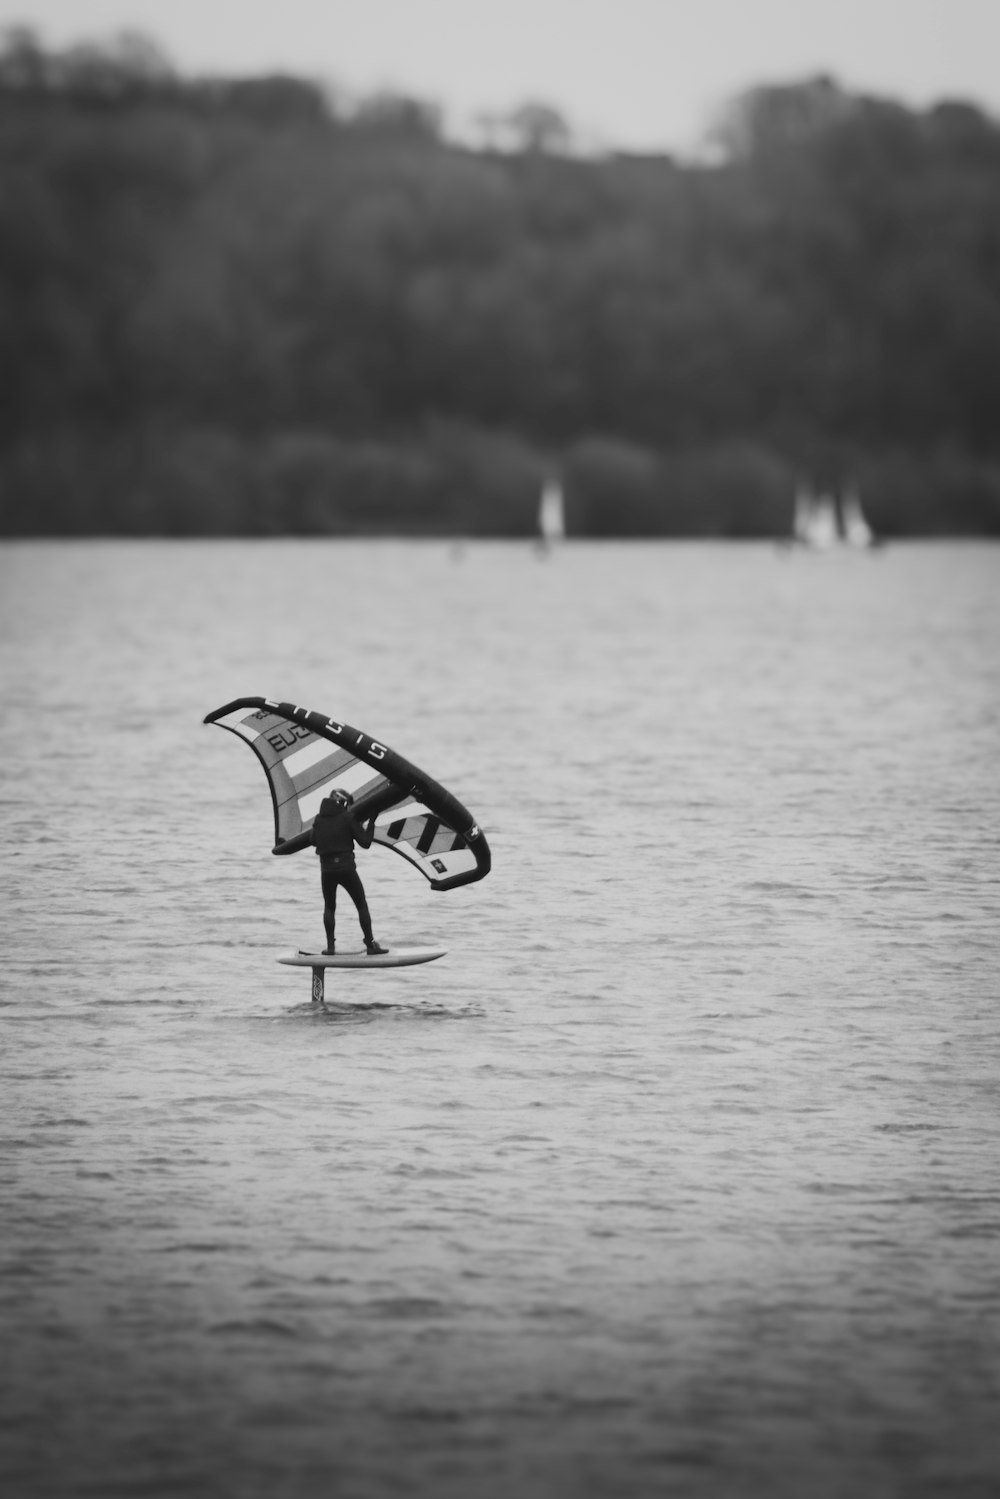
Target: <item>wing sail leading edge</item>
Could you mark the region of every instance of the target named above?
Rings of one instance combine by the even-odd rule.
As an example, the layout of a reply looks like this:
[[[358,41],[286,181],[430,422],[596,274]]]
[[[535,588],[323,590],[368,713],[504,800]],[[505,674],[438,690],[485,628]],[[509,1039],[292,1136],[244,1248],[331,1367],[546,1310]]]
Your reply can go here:
[[[279,845],[308,832],[324,797],[337,788],[351,792],[357,815],[363,820],[374,818],[374,841],[399,853],[440,891],[482,879],[491,869],[491,856],[487,841],[470,813],[450,792],[390,748],[356,728],[307,709],[257,696],[237,699],[206,715],[204,722],[225,728],[246,742],[263,765],[271,793],[275,820],[275,844]]]

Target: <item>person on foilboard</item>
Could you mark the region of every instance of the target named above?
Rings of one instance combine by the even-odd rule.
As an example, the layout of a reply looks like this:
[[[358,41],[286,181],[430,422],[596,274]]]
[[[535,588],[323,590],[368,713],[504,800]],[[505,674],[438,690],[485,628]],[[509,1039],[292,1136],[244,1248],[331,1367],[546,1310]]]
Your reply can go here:
[[[335,951],[336,902],[338,888],[343,888],[356,907],[367,953],[372,956],[388,952],[374,938],[370,913],[363,884],[357,870],[353,846],[369,849],[373,840],[373,824],[362,825],[352,811],[353,799],[347,791],[336,790],[323,800],[311,830],[310,841],[315,847],[320,860],[322,890],[324,901],[324,925],[327,944],[324,953],[331,956]]]
[[[314,846],[322,862],[328,951],[296,950],[277,959],[285,965],[312,968],[314,1003],[323,1001],[323,978],[327,967],[380,969],[419,965],[445,956],[446,948],[408,944],[385,949],[375,941],[363,889],[353,859],[354,849],[376,844],[398,853],[438,891],[450,890],[483,879],[491,870],[491,852],[479,823],[448,789],[376,738],[339,719],[290,703],[260,696],[236,698],[206,715],[205,721],[235,735],[251,749],[267,775],[274,818],[273,855],[286,855]],[[342,885],[354,899],[365,938],[365,950],[335,953],[335,893]],[[352,793],[321,809],[335,818],[348,812],[349,838],[327,842],[325,817],[313,832],[316,807],[328,788],[344,789],[348,785]]]

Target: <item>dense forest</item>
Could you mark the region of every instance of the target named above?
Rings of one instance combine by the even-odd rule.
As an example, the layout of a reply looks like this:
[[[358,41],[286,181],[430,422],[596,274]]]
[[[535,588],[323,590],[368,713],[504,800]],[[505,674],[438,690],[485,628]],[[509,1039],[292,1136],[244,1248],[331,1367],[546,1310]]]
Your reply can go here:
[[[706,161],[579,151],[559,114],[538,104],[513,112],[501,135],[472,146],[445,138],[436,109],[418,100],[378,95],[346,109],[314,82],[281,76],[222,81],[179,77],[151,42],[135,37],[55,52],[19,28],[0,47],[0,534],[17,535],[533,534],[542,480],[559,475],[574,535],[782,536],[790,530],[795,487],[859,491],[868,521],[881,535],[1000,534],[1000,125],[968,102],[947,102],[923,112],[847,92],[828,78],[752,89],[731,103]]]

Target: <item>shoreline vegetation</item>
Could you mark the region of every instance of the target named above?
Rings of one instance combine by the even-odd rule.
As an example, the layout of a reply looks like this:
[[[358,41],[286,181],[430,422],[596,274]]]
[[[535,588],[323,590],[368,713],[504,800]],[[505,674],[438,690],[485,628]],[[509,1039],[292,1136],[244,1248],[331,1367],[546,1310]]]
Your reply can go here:
[[[0,282],[6,397],[0,408],[0,536],[537,535],[541,488],[558,478],[569,536],[792,537],[801,492],[856,497],[874,536],[1000,535],[1000,124],[967,102],[943,102],[924,112],[846,92],[828,78],[752,89],[728,106],[703,161],[619,152],[585,155],[556,111],[531,103],[485,123],[478,143],[447,140],[437,109],[414,99],[381,95],[347,108],[320,86],[299,78],[183,79],[144,37],[49,51],[28,28],[12,29],[0,44]]]

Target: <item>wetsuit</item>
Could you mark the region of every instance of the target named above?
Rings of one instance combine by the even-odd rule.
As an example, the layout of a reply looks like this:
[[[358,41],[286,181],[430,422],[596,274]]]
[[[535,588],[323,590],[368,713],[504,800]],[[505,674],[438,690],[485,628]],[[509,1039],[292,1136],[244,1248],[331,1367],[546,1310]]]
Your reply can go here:
[[[323,801],[313,825],[311,839],[320,858],[322,891],[324,899],[324,923],[328,950],[333,952],[335,943],[336,898],[338,886],[344,889],[356,907],[366,947],[374,943],[371,919],[363,885],[357,870],[353,849],[355,843],[364,848],[369,848],[373,840],[373,829],[362,825],[349,809],[328,798]]]

